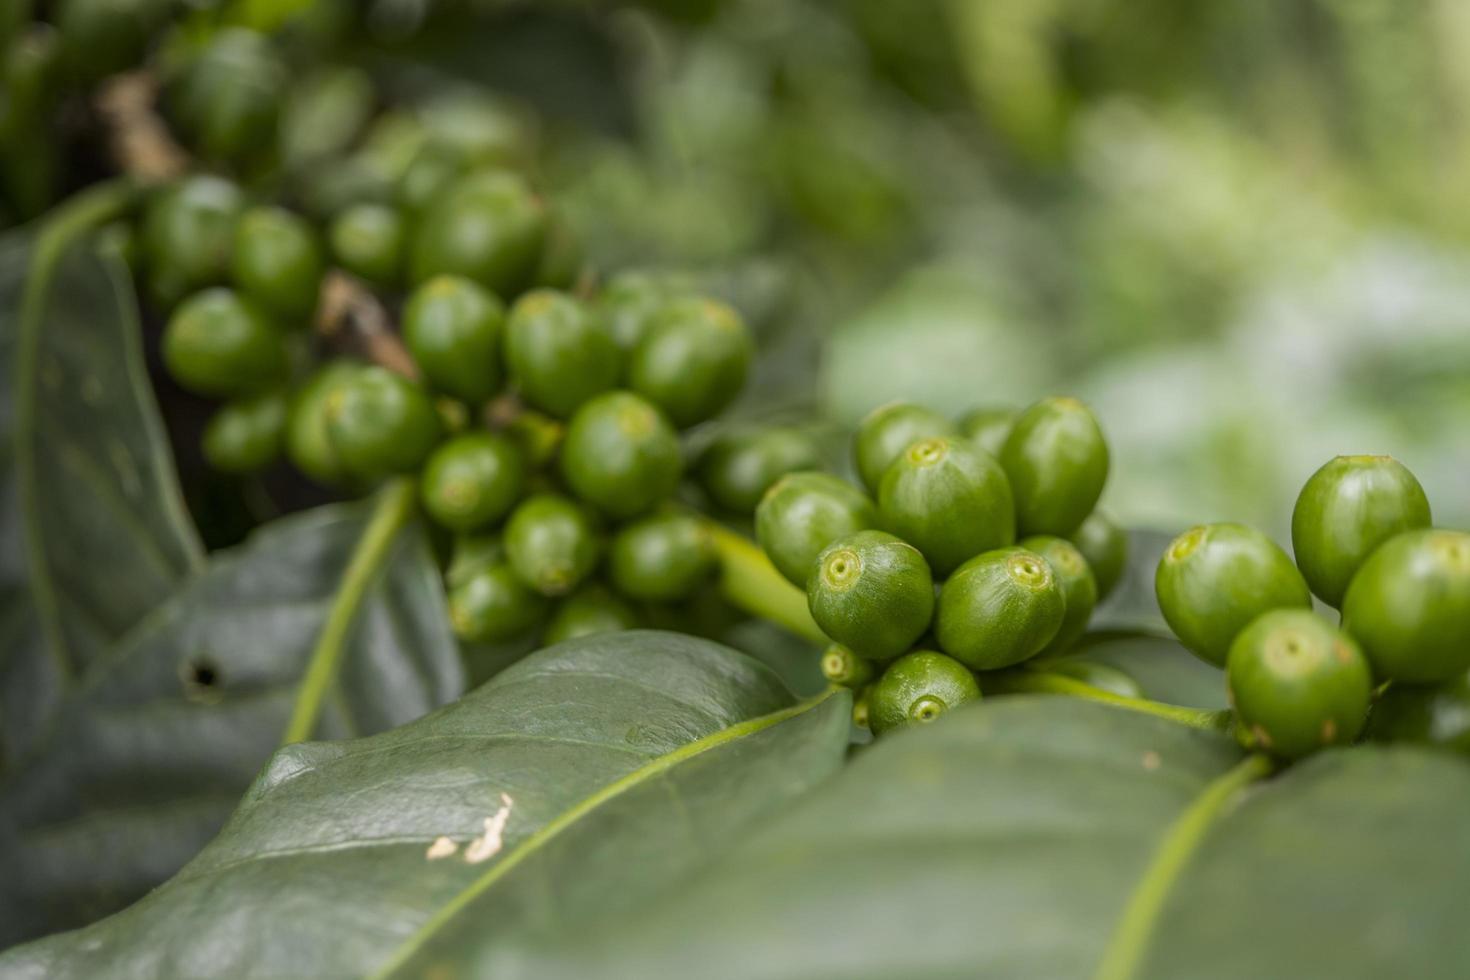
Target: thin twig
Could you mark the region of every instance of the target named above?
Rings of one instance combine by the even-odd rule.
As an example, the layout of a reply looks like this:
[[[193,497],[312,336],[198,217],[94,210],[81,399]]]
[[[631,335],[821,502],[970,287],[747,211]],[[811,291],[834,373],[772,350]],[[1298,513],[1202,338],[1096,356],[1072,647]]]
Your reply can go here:
[[[418,378],[418,369],[413,359],[392,327],[392,321],[385,307],[362,282],[339,270],[333,270],[324,277],[319,298],[316,327],[322,336],[335,341],[346,340],[356,345],[368,359],[408,378]]]
[[[155,109],[158,87],[157,80],[150,71],[141,70],[117,75],[104,82],[95,99],[96,108],[107,129],[111,153],[122,172],[146,182],[161,182],[180,176],[188,169],[189,156],[174,139]]]

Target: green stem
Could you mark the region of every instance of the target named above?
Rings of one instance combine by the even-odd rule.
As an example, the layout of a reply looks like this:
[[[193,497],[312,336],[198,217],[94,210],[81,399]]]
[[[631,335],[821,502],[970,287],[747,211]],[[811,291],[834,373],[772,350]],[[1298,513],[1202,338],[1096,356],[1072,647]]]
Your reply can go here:
[[[1147,699],[1130,697],[1103,690],[1075,679],[1038,670],[1019,669],[986,676],[984,683],[987,693],[993,690],[999,693],[1047,693],[1078,697],[1114,705],[1121,708],[1164,718],[1196,728],[1218,731],[1228,731],[1233,717],[1230,711],[1212,711],[1167,704]]]
[[[137,187],[131,180],[119,179],[94,186],[62,203],[41,223],[32,247],[19,312],[17,345],[12,380],[15,389],[14,448],[19,506],[26,535],[27,570],[46,645],[64,678],[74,674],[78,665],[69,660],[59,628],[59,605],[51,589],[42,551],[34,537],[40,525],[35,465],[36,391],[42,320],[55,269],[68,250],[81,237],[131,208],[136,199]]]
[[[1251,755],[1209,784],[1172,825],[1155,853],[1127,904],[1093,980],[1125,980],[1134,976],[1142,962],[1161,912],[1177,880],[1213,823],[1242,790],[1271,771],[1272,765],[1266,756]]]
[[[805,639],[825,645],[829,640],[809,615],[805,593],[783,577],[757,545],[746,538],[713,522],[706,524],[714,538],[722,566],[721,587],[727,600],[747,613],[774,623]]]
[[[353,625],[368,589],[386,559],[397,534],[413,515],[416,501],[416,485],[410,478],[401,478],[389,484],[381,491],[370,521],[352,556],[315,645],[282,741],[283,745],[307,740],[313,735],[324,699],[335,678]]]

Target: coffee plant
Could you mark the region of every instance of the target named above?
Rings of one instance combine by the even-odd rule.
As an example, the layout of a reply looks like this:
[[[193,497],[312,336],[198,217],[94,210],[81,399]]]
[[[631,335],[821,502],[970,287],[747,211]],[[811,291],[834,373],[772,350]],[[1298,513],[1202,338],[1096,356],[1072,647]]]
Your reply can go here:
[[[402,55],[432,5],[64,0],[6,11],[0,197],[0,977],[1460,977],[1470,971],[1458,890],[1470,879],[1470,533],[1435,525],[1431,501],[1414,473],[1391,455],[1338,455],[1300,489],[1288,551],[1260,529],[1206,522],[1175,536],[1128,530],[1098,505],[1114,467],[1107,418],[1074,397],[1035,390],[1030,406],[991,404],[982,388],[961,416],[899,400],[872,410],[850,434],[813,413],[766,405],[771,374],[790,358],[763,324],[770,306],[693,267],[607,263],[588,246],[547,165],[544,141],[561,138],[532,108]],[[904,203],[839,183],[824,199],[802,138],[779,153],[781,181],[810,221],[854,245],[895,234]],[[854,212],[842,192],[885,206]]]

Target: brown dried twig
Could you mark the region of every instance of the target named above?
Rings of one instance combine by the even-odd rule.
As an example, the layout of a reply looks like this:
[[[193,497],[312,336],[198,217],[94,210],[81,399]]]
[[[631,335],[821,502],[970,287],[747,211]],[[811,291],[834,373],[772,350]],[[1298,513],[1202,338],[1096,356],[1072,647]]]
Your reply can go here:
[[[149,182],[165,181],[183,174],[189,167],[189,155],[174,139],[155,109],[158,87],[157,80],[150,71],[141,70],[113,76],[103,84],[95,99],[96,108],[108,131],[111,152],[122,172]]]
[[[382,366],[411,379],[418,378],[418,369],[411,356],[394,330],[387,309],[362,282],[339,270],[332,270],[323,278],[316,319],[316,329],[322,336],[335,341],[346,340],[356,345],[367,358]]]

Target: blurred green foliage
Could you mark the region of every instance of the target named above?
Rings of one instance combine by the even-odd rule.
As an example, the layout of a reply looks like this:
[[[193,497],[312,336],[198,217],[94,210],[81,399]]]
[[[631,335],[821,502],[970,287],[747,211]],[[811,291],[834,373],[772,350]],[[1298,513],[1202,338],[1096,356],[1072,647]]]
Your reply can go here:
[[[1108,503],[1126,522],[1167,527],[1205,519],[1251,520],[1283,532],[1297,485],[1330,454],[1391,451],[1420,473],[1446,524],[1470,523],[1470,445],[1463,422],[1470,399],[1470,185],[1461,179],[1470,147],[1470,9],[1454,0],[1257,0],[1179,4],[1161,0],[1048,0],[1003,4],[974,0],[728,0],[694,26],[629,8],[611,15],[611,32],[629,70],[633,132],[561,142],[550,169],[594,255],[605,263],[742,267],[758,255],[788,283],[766,358],[809,359],[781,373],[790,387],[747,399],[752,413],[815,405],[846,426],[875,404],[907,396],[956,412],[973,405],[1023,402],[1046,390],[1074,391],[1095,403],[1117,450]]]
[[[910,397],[952,412],[1069,391],[1093,402],[1115,447],[1107,505],[1126,523],[1171,528],[1195,520],[1238,519],[1284,531],[1295,487],[1332,453],[1392,452],[1420,473],[1444,524],[1470,525],[1470,445],[1464,425],[1470,396],[1470,7],[1461,0],[1016,0],[228,0],[197,0],[154,60],[168,80],[223,26],[278,33],[292,71],[266,187],[321,215],[386,190],[430,142],[454,159],[498,159],[506,146],[538,156],[533,171],[598,270],[674,269],[738,304],[759,334],[762,356],[737,417],[823,417],[836,431],[881,402]],[[0,223],[22,219],[96,175],[59,164],[85,110],[51,102],[45,78],[69,70],[47,31],[25,29],[24,4],[0,7],[8,76],[0,96]],[[57,139],[15,139],[53,127]]]

